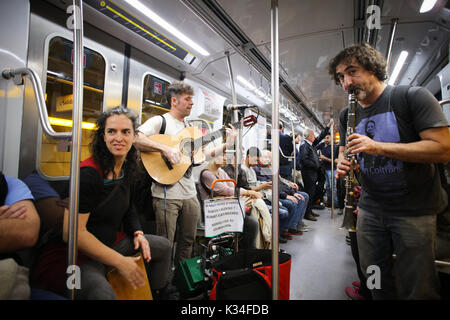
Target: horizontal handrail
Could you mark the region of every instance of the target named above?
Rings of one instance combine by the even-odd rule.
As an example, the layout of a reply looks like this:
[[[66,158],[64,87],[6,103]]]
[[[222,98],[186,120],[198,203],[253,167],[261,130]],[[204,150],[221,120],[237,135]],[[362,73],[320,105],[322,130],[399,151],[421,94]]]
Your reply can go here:
[[[439,103],[442,107],[445,103],[446,104],[450,103],[450,99],[446,99],[446,100],[439,101]]]
[[[50,123],[46,106],[45,99],[41,83],[39,78],[36,72],[29,68],[19,68],[15,69],[6,69],[2,71],[2,76],[6,79],[13,79],[16,85],[24,85],[23,77],[28,76],[31,81],[35,95],[41,125],[46,135],[50,137],[55,139],[70,140],[72,136],[72,132],[58,132],[54,131]]]
[[[279,150],[280,152],[283,157],[287,159],[294,159],[295,156],[294,155],[290,156],[283,155],[285,154],[283,152],[280,145]]]
[[[217,179],[213,181],[211,185],[211,190],[213,190],[216,183],[221,182],[232,182],[236,187],[237,183],[234,179]]]

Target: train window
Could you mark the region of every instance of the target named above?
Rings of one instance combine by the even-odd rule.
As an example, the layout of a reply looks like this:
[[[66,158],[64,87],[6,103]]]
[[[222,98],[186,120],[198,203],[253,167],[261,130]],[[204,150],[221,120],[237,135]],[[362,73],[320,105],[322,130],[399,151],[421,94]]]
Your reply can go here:
[[[143,123],[150,118],[156,115],[161,115],[169,111],[170,108],[167,100],[165,95],[166,89],[171,83],[154,76],[150,74],[147,74],[144,79],[143,89],[142,116],[141,123]]]
[[[49,41],[46,86],[46,94],[45,94],[47,109],[51,125],[55,131],[70,131],[72,126],[73,86],[73,42],[61,37],[54,37]],[[83,60],[84,74],[82,140],[81,160],[90,156],[89,148],[90,136],[96,120],[103,110],[103,94],[105,78],[105,70],[106,62],[102,55],[85,47]],[[42,173],[51,177],[69,176],[70,172],[70,150],[67,143],[48,138],[43,133],[40,160],[40,168]]]

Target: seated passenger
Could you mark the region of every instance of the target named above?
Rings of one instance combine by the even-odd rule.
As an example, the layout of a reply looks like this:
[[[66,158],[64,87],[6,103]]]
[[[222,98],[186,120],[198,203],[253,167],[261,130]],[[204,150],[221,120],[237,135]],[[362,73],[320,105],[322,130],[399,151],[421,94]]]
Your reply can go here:
[[[256,173],[254,173],[249,164],[249,151],[247,151],[246,163],[239,166],[238,177],[237,181],[235,178],[234,153],[228,160],[229,165],[225,166],[224,171],[233,179],[237,182],[238,187],[248,190],[256,191],[259,195],[257,199],[253,199],[249,204],[251,211],[251,216],[255,217],[260,223],[260,232],[257,237],[257,248],[270,248],[271,237],[272,221],[269,208],[264,200],[264,195],[260,191],[264,189],[271,189],[271,183],[265,182],[259,185],[256,179]],[[260,150],[254,146],[251,152],[252,152],[252,159],[256,158],[253,153],[257,154]]]
[[[302,219],[305,213],[309,197],[306,193],[299,191],[294,186],[294,184],[290,185],[284,182],[282,178],[279,179],[279,197],[280,201],[284,207],[288,208],[289,214],[289,219],[285,225],[283,225],[282,235],[286,236],[295,235],[300,235],[304,232],[298,230],[302,228],[307,229],[302,224]],[[261,181],[272,181],[272,176],[270,167],[271,161],[271,151],[267,150],[264,150],[261,158],[260,164],[254,168],[257,175],[257,179]]]
[[[132,189],[131,187],[137,166],[137,152],[133,145],[135,138],[136,118],[133,113],[122,107],[116,107],[105,112],[99,117],[90,147],[93,156],[82,162],[80,172],[80,191],[78,221],[78,264],[81,268],[81,288],[75,291],[76,299],[116,299],[116,295],[105,276],[107,266],[118,268],[119,273],[135,288],[144,285],[144,276],[137,263],[138,258],[132,257],[139,249],[146,264],[150,285],[158,298],[158,292],[167,286],[167,272],[170,260],[170,245],[167,239],[157,236],[143,234],[137,214],[131,202]],[[32,278],[39,287],[62,294],[66,294],[67,244],[69,232],[68,228],[69,212],[65,209],[62,236],[49,242],[41,253],[32,274]],[[125,233],[124,237],[116,237],[122,226]]]
[[[39,218],[33,203],[33,197],[26,185],[18,179],[6,176],[0,171],[0,300],[13,299],[29,299],[31,291],[28,279],[28,269],[22,266],[22,261],[16,253],[19,250],[33,247],[37,242],[40,224]]]
[[[269,210],[270,214],[272,214],[272,208],[271,204],[272,198],[272,183],[271,178],[267,181],[259,181],[256,173],[253,168],[258,165],[260,160],[261,154],[260,150],[256,147],[250,147],[247,151],[245,161],[241,167],[243,174],[240,175],[240,177],[246,176],[247,186],[252,190],[257,191],[263,194],[263,199],[267,206]],[[291,235],[283,234],[284,226],[288,222],[289,218],[289,212],[287,208],[283,206],[280,201],[278,209],[280,230],[279,237],[279,243],[285,243],[289,240],[293,240]],[[243,185],[245,182],[241,180]]]
[[[33,172],[25,178],[23,180],[30,190],[35,200],[35,204],[37,212],[41,221],[40,235],[41,239],[48,232],[57,228],[61,229],[64,215],[64,210],[67,201],[62,201],[59,194],[54,190],[47,180],[43,179],[35,172]]]
[[[214,180],[221,179],[231,179],[222,168],[226,162],[226,155],[219,156],[209,162],[205,169],[201,172],[199,180],[199,187],[200,195],[202,200],[211,199],[211,185]],[[256,238],[259,231],[259,224],[257,219],[246,214],[244,221],[244,233],[243,246],[246,248],[255,248],[256,244]],[[233,182],[219,182],[214,185],[213,196],[232,197],[235,193],[235,188]],[[250,199],[257,199],[262,196],[255,191],[239,188],[239,196],[243,197],[247,197]]]

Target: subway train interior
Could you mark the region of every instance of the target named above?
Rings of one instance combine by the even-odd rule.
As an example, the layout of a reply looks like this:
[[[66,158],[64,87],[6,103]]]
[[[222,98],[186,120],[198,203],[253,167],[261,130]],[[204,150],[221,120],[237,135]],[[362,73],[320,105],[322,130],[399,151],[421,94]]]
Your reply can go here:
[[[328,64],[342,49],[366,41],[387,59],[388,85],[425,86],[440,103],[446,118],[450,123],[450,0],[301,0],[76,0],[0,0],[0,144],[0,171],[7,176],[23,179],[34,172],[57,188],[74,180],[74,159],[81,161],[91,156],[89,146],[96,120],[103,111],[121,105],[133,111],[141,124],[152,117],[167,113],[170,108],[165,92],[172,82],[181,80],[194,87],[193,108],[186,121],[206,132],[213,132],[234,121],[239,112],[256,122],[240,130],[239,141],[243,158],[250,147],[278,151],[279,124],[283,124],[284,133],[302,136],[299,146],[310,128],[317,136],[333,120],[331,131],[333,144],[339,144],[339,114],[348,104],[348,93],[335,84],[328,73]],[[351,295],[345,290],[359,279],[347,229],[342,227],[344,216],[336,201],[327,206],[328,197],[322,186],[323,197],[314,203],[314,212],[319,215],[312,221],[304,220],[302,235],[290,235],[291,240],[283,241],[277,236],[272,237],[271,258],[287,253],[291,260],[288,280],[281,280],[281,266],[271,276],[280,278],[278,287],[288,286],[288,300],[335,300],[364,299],[361,295]],[[441,285],[441,299],[450,299],[450,233],[438,233],[436,237],[436,265]],[[74,70],[77,43],[74,39],[75,30],[82,30],[82,58],[78,57],[83,73],[82,82],[76,92]],[[144,232],[154,233],[155,224],[140,212]],[[75,122],[75,105],[80,98],[82,94],[81,118]],[[198,238],[192,256],[199,255],[206,247]],[[207,294],[197,292],[181,299],[207,299]],[[207,162],[192,169],[196,182]],[[449,165],[442,164],[442,178],[449,182]],[[74,122],[82,126],[76,142]],[[273,299],[279,299],[275,284],[272,288]],[[203,231],[199,222],[197,238],[201,237]],[[272,152],[272,162],[277,163],[279,158]],[[82,18],[82,28],[77,27],[77,18]],[[245,106],[238,112],[232,106]],[[285,156],[295,162],[294,154]],[[73,156],[75,149],[79,151],[78,158]]]

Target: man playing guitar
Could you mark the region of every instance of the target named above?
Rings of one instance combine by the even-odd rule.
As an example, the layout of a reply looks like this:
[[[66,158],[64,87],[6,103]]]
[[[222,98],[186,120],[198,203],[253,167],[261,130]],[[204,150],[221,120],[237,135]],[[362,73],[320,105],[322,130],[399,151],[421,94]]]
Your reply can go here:
[[[175,258],[175,267],[181,261],[191,258],[192,247],[195,240],[197,223],[201,213],[200,205],[196,195],[195,180],[191,173],[191,166],[179,180],[172,184],[162,184],[155,181],[152,185],[153,207],[156,218],[157,235],[168,237],[173,247],[174,237],[178,221],[179,227]],[[166,125],[163,134],[174,136],[186,128],[185,118],[190,115],[193,105],[192,99],[194,92],[192,86],[180,81],[176,81],[169,86],[166,91],[167,100],[170,105],[170,111],[163,115]],[[142,152],[160,152],[166,163],[168,167],[179,164],[183,160],[183,156],[179,149],[148,138],[150,136],[159,134],[163,121],[162,116],[156,116],[149,119],[138,128],[135,146]],[[237,133],[231,124],[226,130],[226,143],[214,148],[203,150],[204,158],[209,159],[222,154],[227,147],[231,147],[234,143]]]

